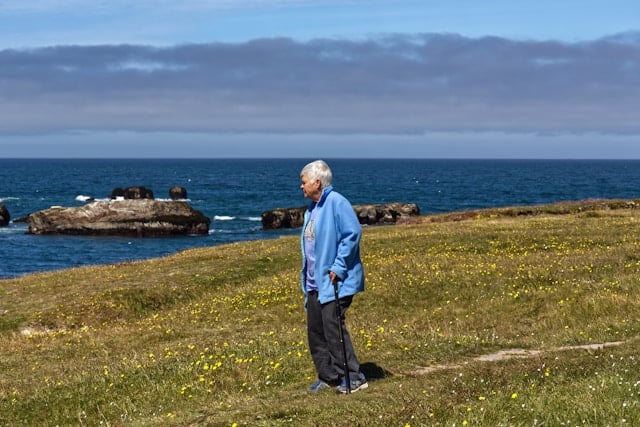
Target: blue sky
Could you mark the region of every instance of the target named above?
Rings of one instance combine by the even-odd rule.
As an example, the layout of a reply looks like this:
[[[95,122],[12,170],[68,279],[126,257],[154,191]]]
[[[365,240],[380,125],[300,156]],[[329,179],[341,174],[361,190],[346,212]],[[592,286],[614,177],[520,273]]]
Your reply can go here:
[[[640,2],[628,0],[505,1],[355,0],[186,0],[182,1],[66,0],[3,0],[0,4],[0,143],[1,157],[340,157],[508,158],[640,158]]]

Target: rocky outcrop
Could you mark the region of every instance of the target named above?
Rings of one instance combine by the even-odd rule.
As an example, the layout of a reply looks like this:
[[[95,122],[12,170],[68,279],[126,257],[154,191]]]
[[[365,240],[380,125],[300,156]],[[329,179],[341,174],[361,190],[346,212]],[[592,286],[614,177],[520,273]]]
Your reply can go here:
[[[172,200],[183,200],[187,199],[187,192],[186,188],[179,186],[172,186],[169,191],[169,195]]]
[[[128,187],[124,189],[118,187],[112,190],[110,197],[112,199],[124,199],[128,200],[135,199],[148,199],[153,200],[154,196],[153,191],[143,186],[134,186],[132,187]]]
[[[357,205],[353,206],[360,223],[368,225],[383,224],[393,224],[398,222],[411,216],[416,216],[421,214],[417,204],[411,203],[408,204],[396,202],[395,203],[368,205]]]
[[[354,205],[353,208],[361,224],[365,225],[384,224],[394,224],[410,217],[420,215],[419,207],[412,203],[408,204],[395,202],[397,203],[358,205]],[[278,208],[274,210],[263,212],[261,217],[263,229],[297,228],[302,226],[304,217],[304,213],[307,208],[307,206],[295,208]]]
[[[6,226],[9,224],[10,220],[10,214],[8,210],[5,205],[0,205],[0,226]]]
[[[201,235],[208,234],[210,219],[184,202],[174,201],[157,201],[142,198],[122,200],[98,201],[79,207],[54,207],[27,215],[28,233],[33,234],[49,234],[150,237],[180,235]]]
[[[303,207],[293,208],[278,208],[274,210],[262,212],[261,218],[263,229],[297,228],[302,226],[304,218],[304,213],[308,207],[304,206]]]

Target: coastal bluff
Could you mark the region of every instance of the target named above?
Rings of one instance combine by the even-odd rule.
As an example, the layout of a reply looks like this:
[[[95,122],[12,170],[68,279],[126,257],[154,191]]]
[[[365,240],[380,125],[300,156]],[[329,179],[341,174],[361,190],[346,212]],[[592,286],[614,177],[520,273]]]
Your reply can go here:
[[[77,207],[64,207],[56,206],[30,214],[24,219],[28,224],[28,233],[36,235],[52,234],[73,235],[152,237],[183,235],[204,235],[208,234],[210,219],[183,201],[161,201],[150,199],[143,198],[139,199],[123,199],[100,201],[93,201],[83,206]]]
[[[384,204],[376,204],[354,205],[352,206],[361,225],[395,224],[399,222],[406,221],[412,216],[420,216],[420,210],[417,204],[413,203],[405,203],[395,202]],[[299,228],[303,225],[304,216],[307,206],[302,207],[280,208],[262,212],[261,218],[263,229]]]

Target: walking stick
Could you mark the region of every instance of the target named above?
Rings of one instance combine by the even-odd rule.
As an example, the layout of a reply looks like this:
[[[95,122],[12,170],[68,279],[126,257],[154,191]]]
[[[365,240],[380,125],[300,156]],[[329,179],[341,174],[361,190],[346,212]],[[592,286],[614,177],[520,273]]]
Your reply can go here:
[[[336,314],[338,321],[339,336],[342,346],[344,366],[343,369],[345,374],[345,378],[347,390],[347,394],[351,394],[351,384],[348,366],[346,345],[344,337],[343,325],[342,324],[343,320],[342,315],[339,298],[338,287],[338,281],[336,280],[333,282],[335,298]]]

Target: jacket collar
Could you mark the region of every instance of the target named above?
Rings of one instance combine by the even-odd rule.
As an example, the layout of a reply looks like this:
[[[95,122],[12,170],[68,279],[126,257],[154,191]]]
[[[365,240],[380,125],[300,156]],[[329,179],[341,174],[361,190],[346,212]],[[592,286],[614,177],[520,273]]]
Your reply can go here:
[[[317,205],[323,205],[328,195],[332,190],[333,192],[333,187],[330,185],[323,189],[323,192],[318,202],[312,202],[311,205],[311,209]]]
[[[322,205],[326,199],[328,195],[333,189],[334,188],[330,185],[323,189],[323,192],[318,203]]]

